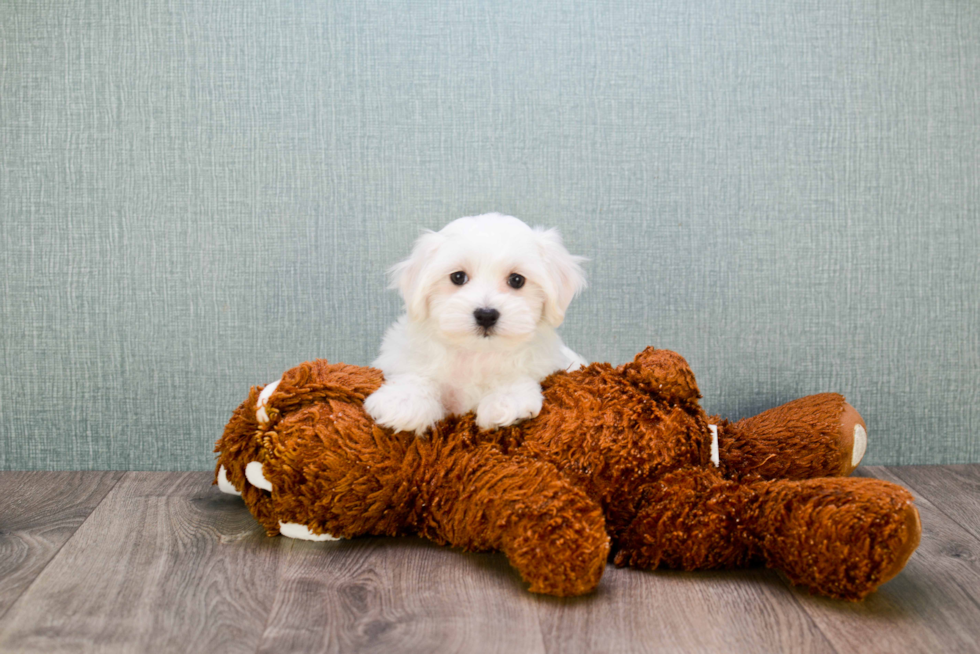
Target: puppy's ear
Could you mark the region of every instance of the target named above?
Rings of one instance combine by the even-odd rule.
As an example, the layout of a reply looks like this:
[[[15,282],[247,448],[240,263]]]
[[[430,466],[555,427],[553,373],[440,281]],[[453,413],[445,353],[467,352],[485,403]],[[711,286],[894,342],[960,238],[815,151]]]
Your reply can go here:
[[[584,257],[571,255],[564,246],[559,232],[555,229],[534,228],[539,248],[545,267],[545,278],[542,283],[545,293],[544,320],[553,327],[558,327],[563,321],[566,309],[576,294],[586,286],[585,276],[580,264],[588,260]]]
[[[411,254],[408,258],[389,269],[390,288],[398,289],[404,301],[409,318],[414,321],[420,321],[426,319],[428,312],[428,288],[431,283],[430,275],[426,274],[428,266],[436,252],[446,238],[440,234],[427,230],[416,240]]]

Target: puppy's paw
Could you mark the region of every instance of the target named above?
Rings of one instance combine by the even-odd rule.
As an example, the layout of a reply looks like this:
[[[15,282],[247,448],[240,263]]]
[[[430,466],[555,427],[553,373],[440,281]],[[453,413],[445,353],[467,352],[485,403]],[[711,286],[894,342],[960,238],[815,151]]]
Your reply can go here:
[[[430,390],[427,385],[409,382],[387,382],[365,400],[364,407],[368,414],[380,425],[398,431],[413,432],[421,436],[446,414],[440,401]]]
[[[566,361],[565,371],[572,372],[583,367],[587,367],[589,364],[586,360],[566,346],[562,345],[561,349]]]
[[[541,412],[543,398],[538,384],[523,384],[522,385],[493,393],[483,398],[477,407],[476,418],[477,426],[482,429],[491,429],[511,425],[522,420],[537,416]]]

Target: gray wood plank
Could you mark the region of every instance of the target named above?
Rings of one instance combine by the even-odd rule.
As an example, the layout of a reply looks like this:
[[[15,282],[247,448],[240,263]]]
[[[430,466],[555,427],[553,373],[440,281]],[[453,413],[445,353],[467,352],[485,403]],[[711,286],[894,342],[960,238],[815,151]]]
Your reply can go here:
[[[916,466],[888,467],[888,471],[926,497],[941,511],[954,520],[980,540],[980,464],[966,464],[964,465]]]
[[[757,570],[725,573],[654,573],[609,567],[598,592],[587,597],[562,599],[530,594],[502,555],[468,555],[413,539],[360,539],[346,543],[295,543],[283,569],[284,578],[259,652],[579,652],[748,652],[771,651],[830,652],[834,650],[772,571]]]
[[[211,486],[210,473],[127,473],[0,621],[0,652],[195,652],[254,651],[274,598],[282,540],[267,538],[237,497],[223,495]]]
[[[556,653],[597,652],[689,652],[749,653],[791,651],[796,652],[835,652],[774,571],[761,569],[728,571],[686,572],[669,570],[643,571],[609,566],[596,595],[588,598],[560,599],[540,603],[539,614],[547,650]]]
[[[2,617],[124,474],[119,472],[0,472],[0,593],[0,617]]]
[[[273,610],[258,652],[469,652],[532,653],[545,651],[535,612],[537,598],[526,591],[523,583],[501,554],[467,554],[414,538],[367,538],[325,543],[294,542],[287,557]]]
[[[295,543],[287,558],[277,598],[259,652],[651,652],[746,652],[773,651],[831,652],[835,651],[773,572],[760,570],[717,573],[648,572],[608,567],[599,591],[587,597],[562,599],[530,594],[501,554],[466,554],[413,539],[361,539],[335,543]]]
[[[862,602],[844,603],[811,596],[801,590],[793,590],[799,602],[839,652],[976,652],[980,638],[980,541],[941,511],[912,484],[905,483],[885,467],[864,467],[855,472],[859,476],[871,476],[902,484],[915,495],[923,527],[922,543],[901,573]]]

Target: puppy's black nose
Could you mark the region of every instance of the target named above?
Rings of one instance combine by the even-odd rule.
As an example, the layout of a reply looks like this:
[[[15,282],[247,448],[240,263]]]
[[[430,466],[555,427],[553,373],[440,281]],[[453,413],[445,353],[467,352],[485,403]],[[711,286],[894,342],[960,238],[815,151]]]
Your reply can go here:
[[[500,314],[496,309],[488,308],[479,308],[474,311],[474,316],[478,325],[486,329],[487,329],[495,325],[499,318]]]

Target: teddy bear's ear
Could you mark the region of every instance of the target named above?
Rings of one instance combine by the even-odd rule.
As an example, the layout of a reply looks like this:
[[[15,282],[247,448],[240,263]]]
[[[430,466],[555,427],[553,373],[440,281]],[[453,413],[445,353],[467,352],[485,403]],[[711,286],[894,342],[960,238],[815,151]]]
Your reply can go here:
[[[305,362],[285,372],[278,384],[276,391],[278,400],[277,405],[281,411],[292,410],[329,398],[350,402],[361,402],[380,387],[383,382],[383,375],[380,370],[341,363],[330,363],[323,358]]]
[[[649,392],[660,396],[667,400],[690,402],[698,400],[701,396],[692,371],[684,358],[671,350],[658,350],[648,346],[644,351],[636,355],[633,361],[623,365],[620,369],[630,382]]]

